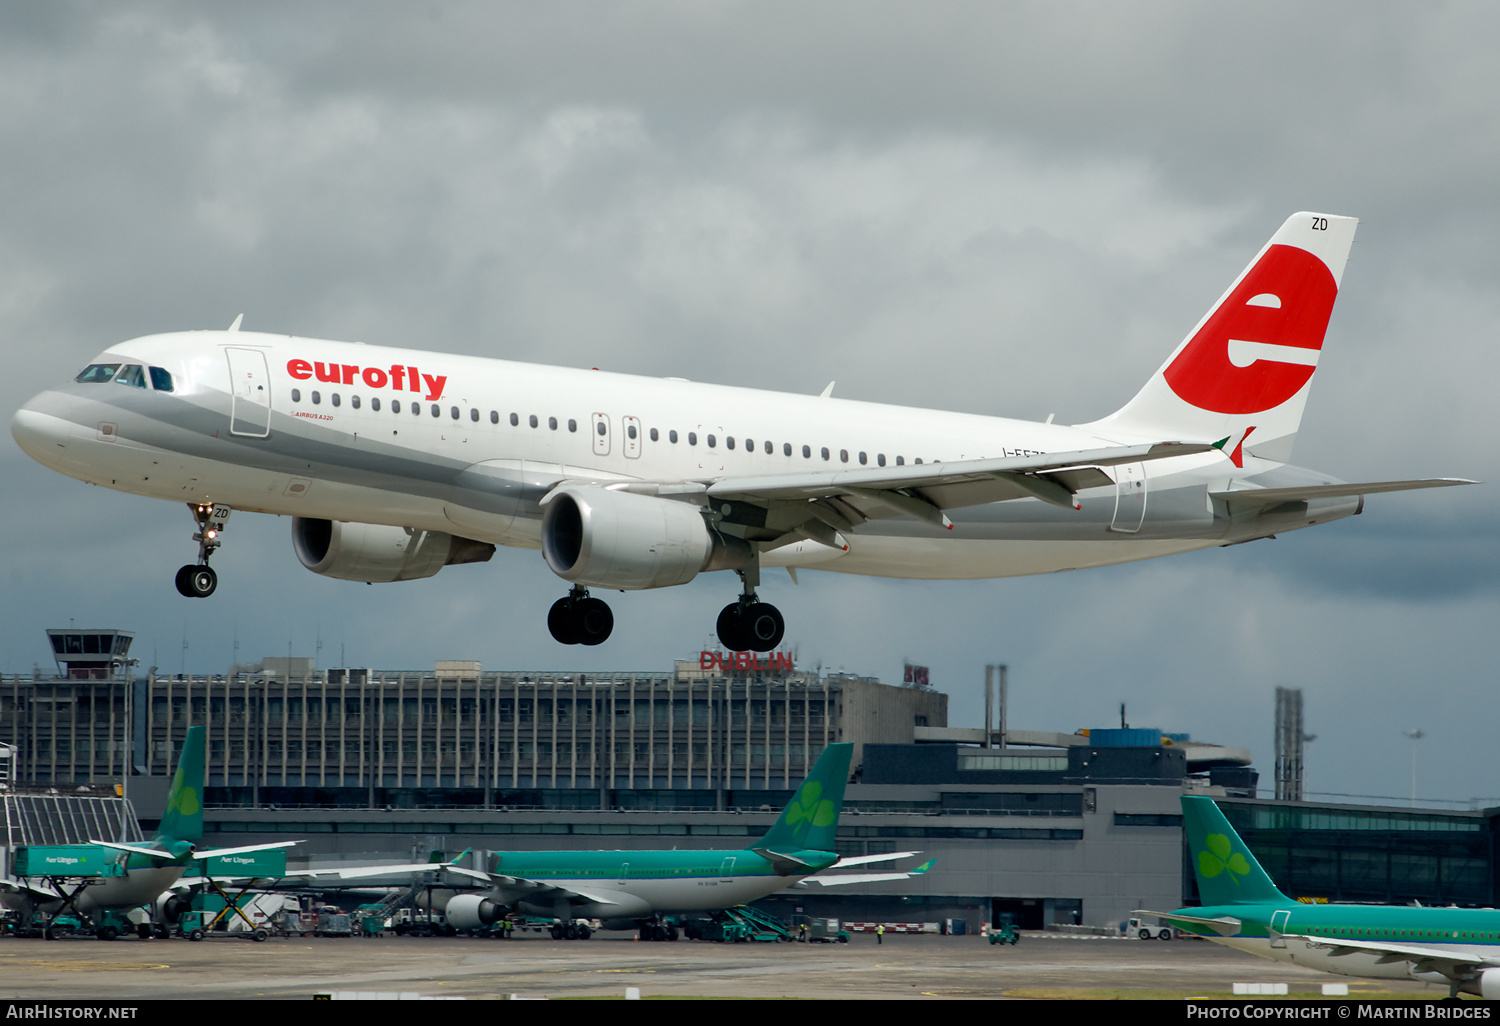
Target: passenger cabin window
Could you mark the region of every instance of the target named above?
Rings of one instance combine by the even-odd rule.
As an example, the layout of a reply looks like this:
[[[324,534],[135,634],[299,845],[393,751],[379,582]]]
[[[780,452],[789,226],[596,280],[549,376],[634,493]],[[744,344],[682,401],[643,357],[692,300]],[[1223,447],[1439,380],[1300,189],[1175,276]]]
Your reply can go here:
[[[493,426],[499,423],[499,416],[498,411],[492,410],[489,416],[490,422]]]
[[[140,365],[125,365],[115,378],[116,383],[127,385],[144,389],[146,385],[144,370]]]
[[[321,404],[321,393],[315,390],[311,392],[311,400],[313,404]]]
[[[471,422],[478,423],[480,420],[480,412],[477,407],[475,408],[471,408],[470,415]]]
[[[451,420],[459,420],[461,415],[458,407],[453,405],[450,409]]]
[[[377,397],[372,397],[371,404],[372,411],[379,412],[381,408],[381,400]]]
[[[674,428],[668,432],[668,438],[670,443],[675,444],[678,442],[678,435]]]
[[[355,409],[359,409],[361,405],[360,396],[356,395],[351,396],[351,407]]]
[[[659,440],[658,429],[654,428],[650,428],[649,436],[651,441],[655,442]]]
[[[550,430],[557,430],[558,426],[558,420],[554,417],[548,417],[548,425]]]
[[[735,447],[735,441],[733,436],[727,436],[726,441],[726,445],[728,449],[733,450]],[[709,438],[709,443],[712,448],[714,442],[714,436],[710,435]]]
[[[293,388],[290,393],[292,401],[295,403],[300,403],[301,399],[301,394],[300,389]]]
[[[716,436],[711,433],[706,436],[707,447],[712,448],[716,447]]]
[[[172,376],[166,369],[154,366],[149,368],[149,373],[153,389],[158,391],[171,392],[175,389]]]
[[[688,432],[688,445],[697,445],[697,437],[695,432]]]
[[[517,413],[511,413],[509,419],[510,425],[514,427],[519,425],[519,419]]]
[[[802,454],[803,458],[811,458],[811,450],[810,446],[804,444],[802,447]]]
[[[530,415],[528,420],[530,428],[537,428],[539,425],[539,418],[535,415]]]
[[[576,419],[570,418],[568,421],[568,429],[570,433],[576,433],[577,429],[577,423]]]
[[[339,393],[333,393],[331,396],[331,405],[337,407],[341,405],[341,399]]]
[[[74,381],[81,383],[100,383],[112,380],[119,368],[120,364],[91,364],[78,374]]]

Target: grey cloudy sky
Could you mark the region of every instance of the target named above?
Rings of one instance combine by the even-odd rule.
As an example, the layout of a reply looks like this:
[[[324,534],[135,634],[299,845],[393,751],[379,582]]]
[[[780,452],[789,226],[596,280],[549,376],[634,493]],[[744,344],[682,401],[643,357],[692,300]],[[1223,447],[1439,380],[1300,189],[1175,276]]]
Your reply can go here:
[[[0,1],[0,336],[0,413],[76,370],[113,341],[164,330],[225,326],[241,311],[254,329],[812,392],[837,378],[839,396],[1069,422],[1101,417],[1127,400],[1289,213],[1308,208],[1362,218],[1295,458],[1349,480],[1451,475],[1495,481],[1500,149],[1500,9],[1488,4],[706,3],[35,4]],[[983,664],[1011,664],[1014,725],[1053,731],[1114,724],[1123,700],[1133,722],[1251,748],[1269,781],[1274,686],[1305,688],[1312,791],[1406,796],[1416,726],[1422,796],[1497,804],[1497,539],[1489,485],[1370,499],[1364,517],[1247,546],[1056,577],[956,584],[878,581],[816,573],[766,578],[802,661],[895,679],[906,659],[930,665],[959,725],[978,723]],[[234,658],[320,650],[319,663],[422,668],[438,658],[479,658],[490,668],[661,669],[703,647],[736,581],[720,573],[679,589],[616,597],[616,636],[598,650],[560,647],[544,631],[544,609],[565,590],[534,552],[511,552],[419,582],[373,588],[315,577],[295,562],[286,521],[242,514],[231,519],[214,600],[181,600],[170,579],[194,552],[184,509],[81,485],[34,464],[8,441],[0,449],[5,594],[0,599],[0,671],[48,663],[42,629],[74,621],[136,630],[137,655],[170,671],[221,672]]]

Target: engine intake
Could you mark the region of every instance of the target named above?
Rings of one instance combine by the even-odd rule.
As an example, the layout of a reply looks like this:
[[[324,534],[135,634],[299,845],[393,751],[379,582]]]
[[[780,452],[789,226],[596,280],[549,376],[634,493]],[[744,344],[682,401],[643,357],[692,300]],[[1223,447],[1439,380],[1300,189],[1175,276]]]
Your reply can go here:
[[[587,486],[562,489],[547,500],[542,519],[542,547],[547,564],[558,576],[575,583],[619,590],[638,590],[686,584],[702,571],[746,567],[753,556],[748,542],[713,531],[697,507],[687,502]]]
[[[302,565],[314,572],[339,579],[378,583],[432,577],[445,565],[488,561],[495,552],[494,545],[434,531],[297,517],[293,517],[293,547]]]
[[[457,930],[469,930],[491,925],[500,920],[505,915],[505,909],[480,894],[459,894],[450,899],[445,908],[444,914],[449,926]]]

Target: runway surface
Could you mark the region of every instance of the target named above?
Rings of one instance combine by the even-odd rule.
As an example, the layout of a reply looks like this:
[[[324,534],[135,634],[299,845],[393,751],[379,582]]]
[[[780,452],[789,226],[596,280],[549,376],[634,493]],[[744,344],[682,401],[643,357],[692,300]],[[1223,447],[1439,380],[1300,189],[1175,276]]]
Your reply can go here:
[[[983,938],[888,935],[880,946],[872,936],[858,935],[847,945],[781,944],[644,943],[603,933],[585,942],[556,942],[538,936],[500,941],[462,938],[274,939],[261,943],[216,937],[197,944],[184,940],[0,940],[0,995],[9,999],[309,999],[319,992],[379,991],[480,999],[624,996],[626,987],[639,987],[643,996],[848,999],[977,999],[1059,992],[1072,998],[1121,990],[1228,996],[1233,982],[1287,982],[1293,991],[1315,991],[1324,982],[1348,982],[1353,994],[1381,990],[1438,998],[1446,992],[1417,982],[1388,984],[1337,977],[1264,960],[1205,942],[1025,937],[1018,946],[990,946]]]

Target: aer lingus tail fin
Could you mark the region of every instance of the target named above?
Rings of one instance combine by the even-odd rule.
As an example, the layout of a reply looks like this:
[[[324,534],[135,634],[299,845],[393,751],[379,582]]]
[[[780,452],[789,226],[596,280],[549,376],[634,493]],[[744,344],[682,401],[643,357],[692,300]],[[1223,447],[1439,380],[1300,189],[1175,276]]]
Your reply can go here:
[[[1190,854],[1203,906],[1213,906],[1252,902],[1285,902],[1289,900],[1274,884],[1214,802],[1209,798],[1183,796],[1181,801]]]
[[[758,843],[758,848],[786,851],[799,850],[836,851],[835,838],[838,820],[848,777],[853,745],[849,743],[838,743],[827,746],[789,804],[773,826]]]
[[[188,728],[156,839],[166,847],[177,841],[197,842],[201,840],[203,823],[202,806],[205,766],[205,728],[199,724]]]

